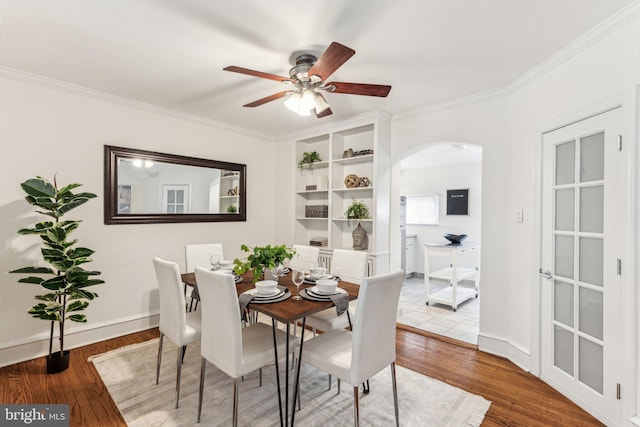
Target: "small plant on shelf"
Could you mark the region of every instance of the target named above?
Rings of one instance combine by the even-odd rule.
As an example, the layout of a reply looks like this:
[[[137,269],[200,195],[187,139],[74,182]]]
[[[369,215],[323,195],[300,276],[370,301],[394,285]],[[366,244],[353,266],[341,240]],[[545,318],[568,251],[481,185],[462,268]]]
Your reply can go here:
[[[345,217],[348,221],[349,225],[351,225],[351,220],[355,220],[368,219],[370,218],[370,214],[368,206],[362,201],[359,201],[354,198],[351,204],[344,213]]]
[[[305,166],[306,165],[310,169],[312,169],[313,165],[313,163],[322,161],[321,157],[317,151],[312,151],[310,152],[304,152],[302,158],[298,163],[298,167],[302,170]]]
[[[232,204],[228,206],[226,210],[227,213],[237,213],[237,206],[234,204]]]
[[[283,264],[286,259],[291,259],[296,252],[292,249],[283,244],[276,246],[269,245],[262,247],[257,246],[252,248],[245,244],[241,244],[241,251],[251,253],[244,259],[234,259],[234,270],[236,274],[241,275],[253,269],[253,284],[261,280],[264,270],[273,269],[280,264]]]

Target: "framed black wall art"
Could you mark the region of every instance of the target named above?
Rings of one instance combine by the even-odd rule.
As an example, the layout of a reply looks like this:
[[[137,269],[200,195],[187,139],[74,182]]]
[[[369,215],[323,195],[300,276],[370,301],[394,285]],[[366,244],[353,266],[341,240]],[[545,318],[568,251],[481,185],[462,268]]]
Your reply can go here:
[[[447,194],[446,198],[447,202],[446,213],[448,215],[468,215],[468,203],[469,189],[457,189],[453,190],[447,190]]]

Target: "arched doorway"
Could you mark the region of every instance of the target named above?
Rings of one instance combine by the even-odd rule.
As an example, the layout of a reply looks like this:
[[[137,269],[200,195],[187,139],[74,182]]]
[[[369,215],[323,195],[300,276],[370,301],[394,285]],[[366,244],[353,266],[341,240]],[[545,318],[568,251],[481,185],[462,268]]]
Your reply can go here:
[[[458,142],[437,142],[423,145],[394,164],[394,191],[407,203],[399,209],[397,246],[400,250],[399,259],[394,257],[407,274],[403,287],[398,312],[398,323],[404,324],[438,334],[476,344],[479,330],[480,298],[471,298],[458,306],[455,311],[449,306],[437,303],[425,304],[425,247],[427,243],[447,242],[442,235],[447,233],[468,235],[468,241],[481,242],[482,150],[481,146]],[[455,215],[451,211],[447,212],[447,191],[462,190],[468,195],[467,214]],[[449,281],[433,279],[429,281],[430,292],[434,292],[450,286]],[[437,264],[449,262],[441,259],[430,263],[429,271],[443,267]],[[479,264],[478,255],[471,259],[460,259],[461,264]],[[463,280],[459,282],[460,288],[476,285],[474,280]]]

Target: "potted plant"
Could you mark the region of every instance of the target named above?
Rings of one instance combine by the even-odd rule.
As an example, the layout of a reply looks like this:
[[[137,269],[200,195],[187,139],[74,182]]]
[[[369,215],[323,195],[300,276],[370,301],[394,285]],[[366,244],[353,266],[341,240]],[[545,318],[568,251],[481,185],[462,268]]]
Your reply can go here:
[[[95,292],[89,291],[88,287],[103,283],[103,280],[95,278],[101,272],[85,270],[81,265],[91,262],[90,256],[95,252],[91,249],[76,246],[78,240],[70,238],[72,233],[79,226],[80,220],[61,220],[66,213],[97,196],[86,192],[74,194],[72,190],[82,185],[73,183],[59,189],[55,177],[53,184],[40,176],[21,183],[21,187],[27,194],[26,201],[37,208],[37,212],[53,219],[37,223],[33,228],[18,229],[18,234],[25,235],[38,234],[43,244],[41,251],[43,259],[50,267],[28,266],[11,271],[11,273],[28,274],[18,282],[41,285],[45,293],[34,296],[39,302],[27,311],[34,317],[51,321],[49,348],[49,353],[46,359],[48,373],[60,372],[68,368],[70,351],[64,349],[65,320],[83,323],[87,321],[86,316],[80,313],[88,307],[89,301],[99,296]],[[54,331],[56,322],[58,326],[59,351],[53,352]]]
[[[236,274],[241,275],[253,269],[253,284],[261,279],[264,271],[272,269],[281,264],[287,259],[291,259],[295,253],[294,249],[289,248],[284,245],[273,246],[269,245],[262,247],[257,246],[252,248],[242,243],[241,251],[250,253],[247,258],[242,260],[238,259],[234,259],[234,270]]]
[[[311,152],[304,152],[302,158],[298,163],[298,167],[302,170],[305,166],[305,165],[309,167],[309,169],[312,169],[313,165],[313,163],[322,161],[320,156],[318,152],[317,151],[313,151]]]
[[[231,204],[227,207],[226,212],[229,213],[237,213],[237,206],[235,204]]]
[[[353,198],[351,204],[344,213],[349,225],[351,225],[351,221],[354,220],[369,219],[370,215],[369,208],[363,201],[359,201]],[[364,250],[368,249],[368,236],[365,229],[362,227],[359,221],[357,226],[352,233],[353,243],[353,249],[358,250]]]

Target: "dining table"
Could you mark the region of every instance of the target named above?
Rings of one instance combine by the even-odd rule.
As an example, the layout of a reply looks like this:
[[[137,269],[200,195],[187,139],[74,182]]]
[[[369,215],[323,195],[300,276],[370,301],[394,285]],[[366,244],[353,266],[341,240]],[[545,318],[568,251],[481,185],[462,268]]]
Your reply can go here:
[[[291,353],[289,346],[290,329],[291,325],[301,321],[300,346],[297,360],[300,362],[303,349],[306,317],[335,306],[332,301],[321,301],[308,299],[296,300],[290,297],[284,300],[270,303],[256,303],[250,302],[247,308],[270,317],[272,321],[276,375],[278,390],[279,405],[281,426],[289,426],[289,410],[290,412],[290,425],[293,427],[295,420],[295,408],[298,392],[301,362],[297,364],[296,371],[294,375],[294,386],[292,404],[289,409],[289,357]],[[277,322],[283,323],[286,327],[286,338],[285,380],[284,415],[283,410],[278,363],[279,357],[277,352],[276,337]],[[237,277],[236,288],[239,296],[255,287],[253,281],[253,274],[250,272]],[[340,280],[338,287],[346,291],[350,301],[357,299],[360,287],[356,284]],[[288,273],[278,278],[278,286],[286,288],[291,295],[296,295],[297,290],[292,280],[292,273]],[[181,273],[181,278],[184,284],[188,286],[197,287],[195,272]],[[315,286],[306,281],[299,287],[299,291]]]

